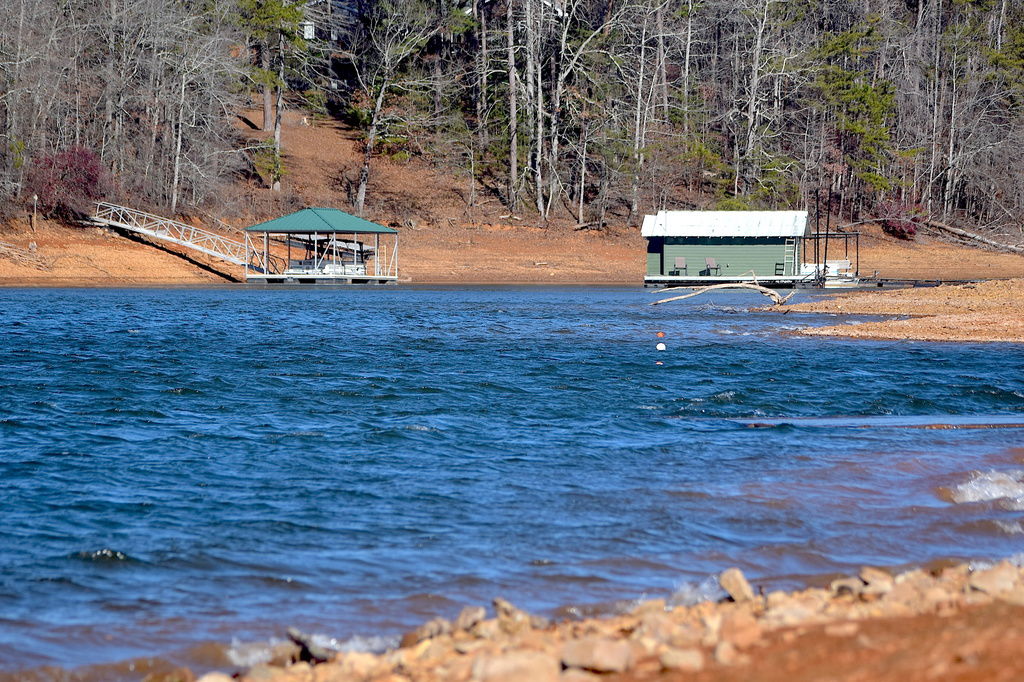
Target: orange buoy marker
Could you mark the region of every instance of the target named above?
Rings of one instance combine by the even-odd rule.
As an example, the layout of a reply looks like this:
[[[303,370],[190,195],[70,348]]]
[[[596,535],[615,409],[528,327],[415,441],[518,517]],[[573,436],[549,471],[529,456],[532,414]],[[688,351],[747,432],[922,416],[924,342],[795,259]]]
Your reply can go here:
[[[665,332],[661,331],[659,331],[655,333],[658,338],[664,338],[665,336]]]

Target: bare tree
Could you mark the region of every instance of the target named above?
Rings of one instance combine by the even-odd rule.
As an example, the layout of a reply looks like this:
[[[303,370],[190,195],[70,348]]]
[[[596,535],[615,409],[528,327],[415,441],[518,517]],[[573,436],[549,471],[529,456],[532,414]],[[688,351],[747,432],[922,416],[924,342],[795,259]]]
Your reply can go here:
[[[376,3],[364,14],[362,24],[352,38],[353,48],[347,55],[353,67],[360,93],[365,102],[361,120],[365,134],[362,165],[360,169],[355,204],[356,214],[363,215],[373,156],[378,137],[392,120],[387,110],[388,99],[399,92],[426,85],[428,80],[408,71],[412,57],[420,53],[439,28],[438,18],[433,6],[421,0],[383,0]]]

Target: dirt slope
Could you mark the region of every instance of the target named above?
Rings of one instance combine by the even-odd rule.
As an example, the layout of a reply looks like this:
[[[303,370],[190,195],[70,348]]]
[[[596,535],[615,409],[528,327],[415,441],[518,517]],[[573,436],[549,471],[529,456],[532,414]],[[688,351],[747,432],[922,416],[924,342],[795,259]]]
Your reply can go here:
[[[0,234],[0,240],[13,244],[27,254],[37,255],[43,267],[19,263],[0,255],[0,286],[92,286],[206,285],[228,282],[224,277],[218,276],[166,251],[135,242],[98,228],[72,228],[41,220],[38,229],[34,233],[25,222],[9,225]],[[198,262],[211,260],[201,256],[194,259]]]
[[[367,218],[400,229],[400,274],[403,281],[457,283],[495,283],[499,282],[640,284],[645,270],[645,247],[638,228],[615,216],[603,231],[574,230],[575,222],[566,207],[554,207],[552,221],[543,226],[526,210],[513,217],[494,195],[479,191],[474,207],[466,206],[470,190],[465,169],[435,167],[419,158],[398,162],[383,156],[374,159],[368,191]],[[29,231],[27,221],[17,221],[0,229],[0,239],[26,249],[35,241],[37,253],[51,264],[46,270],[20,265],[0,256],[0,285],[204,284],[223,280],[178,257],[94,230],[44,224],[36,235]],[[220,207],[233,225],[243,226],[314,204],[350,210],[362,154],[356,133],[336,121],[314,122],[296,111],[284,116],[283,149],[286,172],[281,193],[274,193],[254,182],[239,182]],[[1024,277],[1024,257],[952,245],[923,235],[914,243],[896,241],[873,226],[857,226],[862,233],[860,267],[861,276],[922,279],[964,279]],[[238,278],[242,269],[199,256],[194,258]],[[240,130],[254,140],[267,135],[240,123]],[[250,121],[259,121],[256,112],[248,112]]]
[[[922,279],[961,280],[1024,277],[1024,257],[1011,253],[1002,253],[986,249],[969,247],[948,243],[934,236],[921,234],[912,242],[897,240],[884,234],[876,225],[861,225],[856,228],[861,232],[860,273],[862,277],[872,277],[877,272],[877,277],[900,279]]]

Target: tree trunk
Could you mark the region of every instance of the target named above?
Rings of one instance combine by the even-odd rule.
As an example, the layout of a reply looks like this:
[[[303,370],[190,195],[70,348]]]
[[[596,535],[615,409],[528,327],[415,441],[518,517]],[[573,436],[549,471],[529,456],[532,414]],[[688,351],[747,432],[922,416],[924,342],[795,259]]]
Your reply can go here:
[[[539,4],[540,15],[537,19],[537,25],[532,31],[533,35],[532,39],[534,58],[535,98],[535,129],[534,180],[535,204],[542,221],[547,219],[545,208],[543,181],[544,140],[544,121],[543,70],[542,60],[541,39],[544,18],[543,14],[544,4]]]
[[[665,43],[664,14],[664,5],[659,5],[656,11],[657,48],[658,70],[658,83],[660,94],[663,115],[667,120],[669,105],[667,66]]]
[[[747,125],[745,146],[742,161],[753,173],[753,166],[752,159],[757,137],[756,133],[759,116],[757,108],[761,77],[761,57],[763,49],[764,35],[768,26],[768,12],[771,0],[763,0],[764,4],[758,20],[753,53],[750,66],[750,89],[746,112],[746,121]],[[737,167],[737,177],[741,170]],[[738,179],[736,186],[738,190]]]
[[[442,58],[444,51],[444,41],[443,37],[438,37],[438,46],[432,68],[433,78],[433,116],[439,120],[441,116],[443,91],[442,86],[442,78],[443,74],[442,65]]]
[[[517,86],[515,55],[513,4],[510,0],[507,11],[507,56],[510,140],[509,147],[509,168],[507,198],[510,211],[515,212],[518,202],[518,127],[517,96],[516,92]]]
[[[1001,51],[1003,46],[1004,34],[1006,23],[1007,11],[1009,3],[1009,0],[1002,0],[996,31],[996,50]]]
[[[175,149],[173,163],[173,171],[172,188],[170,210],[171,214],[176,214],[179,197],[179,189],[181,158],[181,154],[183,139],[183,123],[185,101],[186,83],[185,75],[182,73],[181,78],[178,107],[177,111],[175,137]]]
[[[941,2],[934,8],[935,23],[933,39],[933,47],[934,53],[932,87],[932,118],[929,166],[927,212],[931,216],[935,195],[935,186],[937,163],[939,153],[938,146],[938,134],[939,112],[942,105],[941,99],[942,87],[941,56]]]
[[[957,74],[953,71],[950,78],[950,104],[948,138],[946,161],[946,167],[943,212],[943,220],[947,219],[955,204],[956,178],[956,161],[955,157],[956,127],[958,113],[957,108]],[[957,52],[954,48],[951,58],[951,69],[956,69]]]
[[[265,43],[260,45],[261,59],[261,66],[264,72],[264,82],[262,88],[263,115],[262,130],[266,132],[271,130],[273,123],[273,116],[272,99],[273,101],[272,87],[268,80],[270,72],[271,66],[269,45]]]
[[[581,126],[580,161],[580,167],[579,171],[580,175],[579,182],[577,202],[577,224],[584,224],[584,201],[587,159],[588,126],[585,117],[586,114],[584,110],[584,119]]]
[[[686,136],[689,132],[690,108],[690,69],[692,42],[692,28],[693,0],[687,0],[687,12],[686,33],[683,70],[683,130]]]
[[[647,42],[647,21],[649,17],[645,16],[640,43],[639,70],[635,94],[633,149],[633,171],[631,191],[630,213],[629,220],[632,221],[639,211],[639,181],[643,157],[641,150],[644,143],[644,88]]]
[[[363,161],[360,172],[355,206],[356,214],[361,217],[364,211],[365,199],[374,147],[379,128],[380,116],[388,83],[384,83],[381,88],[375,100],[371,123],[368,131],[366,144],[364,148]]]
[[[272,186],[272,191],[281,192],[281,172],[282,168],[281,153],[283,100],[285,68],[284,35],[279,35],[278,57],[279,61],[278,68],[278,82],[276,88],[276,98],[274,118],[274,135],[275,173]]]
[[[558,169],[559,165],[559,137],[561,133],[561,118],[562,92],[564,85],[563,72],[569,22],[567,17],[564,13],[561,18],[561,24],[559,36],[559,50],[552,58],[551,64],[553,85],[551,113],[548,173],[548,197],[544,212],[545,217],[549,216],[552,204],[556,196],[561,193]]]
[[[485,148],[487,144],[487,126],[486,122],[489,56],[488,54],[486,12],[479,12],[477,0],[474,0],[473,8],[474,16],[479,22],[478,36],[480,47],[478,54],[477,93],[475,104],[477,129],[481,148]]]

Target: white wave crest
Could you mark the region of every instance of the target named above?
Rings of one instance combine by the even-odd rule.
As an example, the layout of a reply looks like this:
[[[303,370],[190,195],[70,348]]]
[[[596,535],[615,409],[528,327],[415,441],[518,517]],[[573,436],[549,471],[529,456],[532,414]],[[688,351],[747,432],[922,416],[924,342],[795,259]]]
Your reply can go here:
[[[989,569],[995,566],[998,562],[995,560],[981,560],[979,559],[968,562],[968,566],[971,572]],[[1005,558],[1009,563],[1019,568],[1024,567],[1024,552],[1016,553]],[[997,522],[998,525],[1002,526],[1002,522]]]
[[[400,639],[396,636],[364,636],[356,635],[346,640],[340,640],[331,639],[327,647],[344,652],[361,652],[380,653],[397,647]]]
[[[285,644],[285,640],[277,639],[272,639],[268,641],[254,642],[242,642],[234,639],[226,651],[227,659],[235,666],[248,668],[271,661],[274,656],[276,648]]]
[[[282,648],[286,648],[291,646],[287,640],[274,638],[267,641],[253,642],[242,642],[235,639],[225,653],[233,665],[246,668],[270,662],[281,653]],[[310,642],[321,648],[341,652],[362,652],[381,653],[389,649],[396,648],[399,643],[398,636],[363,636],[357,635],[347,639],[339,639],[325,634],[313,633]]]
[[[707,601],[719,601],[727,595],[719,583],[716,576],[709,576],[699,583],[689,582],[684,582],[677,587],[667,602],[669,607],[680,606],[692,606]]]
[[[1024,470],[1013,470],[1002,472],[993,470],[985,472],[973,472],[969,481],[954,486],[950,489],[952,500],[957,503],[967,503],[999,500],[1006,509],[1024,510]]]

